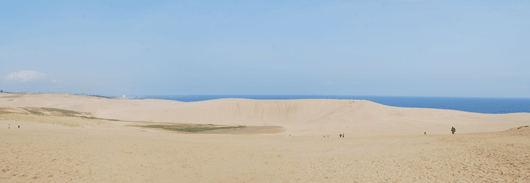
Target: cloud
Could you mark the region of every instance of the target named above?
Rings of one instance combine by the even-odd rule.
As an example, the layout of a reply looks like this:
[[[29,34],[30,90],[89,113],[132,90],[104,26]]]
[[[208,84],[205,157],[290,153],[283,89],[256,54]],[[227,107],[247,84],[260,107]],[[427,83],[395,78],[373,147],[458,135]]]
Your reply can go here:
[[[11,73],[4,77],[6,81],[26,82],[32,81],[34,81],[45,78],[47,74],[29,70],[22,70],[24,71],[15,72]]]

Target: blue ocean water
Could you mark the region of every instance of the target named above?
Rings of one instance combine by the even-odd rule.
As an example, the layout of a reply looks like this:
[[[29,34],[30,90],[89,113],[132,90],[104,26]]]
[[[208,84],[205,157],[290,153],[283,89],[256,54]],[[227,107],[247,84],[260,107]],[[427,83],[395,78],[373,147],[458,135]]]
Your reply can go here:
[[[373,96],[356,96],[334,95],[185,95],[170,95],[166,96],[158,95],[156,96],[141,96],[131,97],[134,99],[156,99],[173,100],[185,102],[191,102],[227,98],[239,98],[261,100],[279,100],[302,99],[358,99],[367,100],[386,105],[398,107],[421,108],[450,109],[469,112],[493,114],[502,113],[519,113],[523,112],[530,113],[530,98],[471,98],[449,97],[407,97]]]

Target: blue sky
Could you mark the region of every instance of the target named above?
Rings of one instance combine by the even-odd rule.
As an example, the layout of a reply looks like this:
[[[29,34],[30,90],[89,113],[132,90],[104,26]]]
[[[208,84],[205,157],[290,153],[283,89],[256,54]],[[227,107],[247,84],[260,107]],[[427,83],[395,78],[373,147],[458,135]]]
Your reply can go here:
[[[411,96],[486,97],[530,97],[530,1],[440,1],[432,0],[344,1],[142,1],[0,1],[0,89],[15,92],[49,92],[118,95],[188,95],[221,94],[273,95],[284,94]]]

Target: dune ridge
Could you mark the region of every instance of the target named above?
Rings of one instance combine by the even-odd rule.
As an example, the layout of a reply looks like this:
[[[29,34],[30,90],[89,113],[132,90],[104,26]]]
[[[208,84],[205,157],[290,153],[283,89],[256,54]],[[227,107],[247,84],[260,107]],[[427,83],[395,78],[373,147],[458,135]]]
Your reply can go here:
[[[458,133],[471,133],[499,131],[530,124],[530,113],[496,114],[483,114],[441,109],[411,108],[392,107],[364,100],[343,100],[321,99],[293,100],[261,100],[239,99],[223,99],[195,102],[184,102],[152,99],[144,100],[134,100],[112,99],[88,96],[63,94],[2,94],[0,107],[49,107],[90,113],[99,118],[137,121],[183,123],[209,124],[228,125],[281,126],[286,129],[285,134],[313,135],[346,133],[356,136],[391,135],[411,135],[426,132],[430,134],[448,134],[451,126],[455,126]]]
[[[0,94],[0,182],[443,182],[530,182],[530,117],[528,113],[506,114],[480,114],[449,110],[402,108],[386,106],[368,101],[334,100],[298,100],[266,101],[239,99],[224,99],[189,103],[159,100],[124,100],[64,94]],[[146,125],[158,125],[162,128],[195,128],[200,126],[219,129],[195,133],[138,127]],[[458,129],[456,135],[451,135],[449,130],[452,125]],[[344,133],[346,138],[339,138],[339,133]],[[253,128],[241,128],[242,124]]]

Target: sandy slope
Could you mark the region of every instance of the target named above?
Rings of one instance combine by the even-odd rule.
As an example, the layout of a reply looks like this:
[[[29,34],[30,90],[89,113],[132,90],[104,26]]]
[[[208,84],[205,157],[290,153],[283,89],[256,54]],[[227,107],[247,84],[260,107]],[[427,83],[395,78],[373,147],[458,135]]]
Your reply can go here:
[[[314,136],[298,136],[290,138],[284,135],[188,135],[159,131],[141,130],[133,128],[92,128],[68,127],[48,124],[17,122],[22,125],[21,129],[0,128],[0,182],[208,182],[431,182],[435,181],[452,182],[505,182],[509,181],[530,182],[530,130],[522,130],[473,134],[393,136],[387,137],[348,137],[341,139],[336,136],[326,138]],[[0,126],[4,126],[11,121],[0,121]]]
[[[79,111],[93,113],[96,117],[105,118],[127,120],[161,122],[252,125],[259,126],[267,125],[282,126],[287,130],[283,134],[312,135],[335,134],[345,133],[350,136],[423,134],[425,131],[429,134],[447,134],[452,126],[457,127],[457,133],[470,133],[499,131],[518,126],[530,124],[530,113],[506,114],[481,114],[449,110],[402,108],[386,106],[368,101],[350,100],[265,100],[225,99],[188,103],[175,101],[157,100],[121,100],[63,94],[29,94],[9,97],[8,94],[1,94],[0,99],[0,107],[49,107]]]
[[[259,125],[282,125],[287,131],[277,134],[232,135],[228,134],[181,134],[165,131],[125,126],[134,123],[69,117],[0,113],[0,182],[440,182],[508,182],[530,182],[530,129],[506,130],[510,128],[530,124],[530,114],[487,115],[447,110],[398,108],[386,106],[367,101],[323,100],[259,101],[254,100],[228,99],[189,103],[155,100],[130,101],[61,94],[32,94],[22,95],[0,94],[0,107],[4,107],[6,111],[23,111],[21,107],[49,107],[88,112],[98,117],[144,121]],[[457,134],[451,136],[448,129],[452,126],[457,127]],[[346,133],[346,138],[338,138],[338,133]],[[321,137],[329,132],[330,137]],[[7,124],[11,124],[11,129],[7,129]]]

